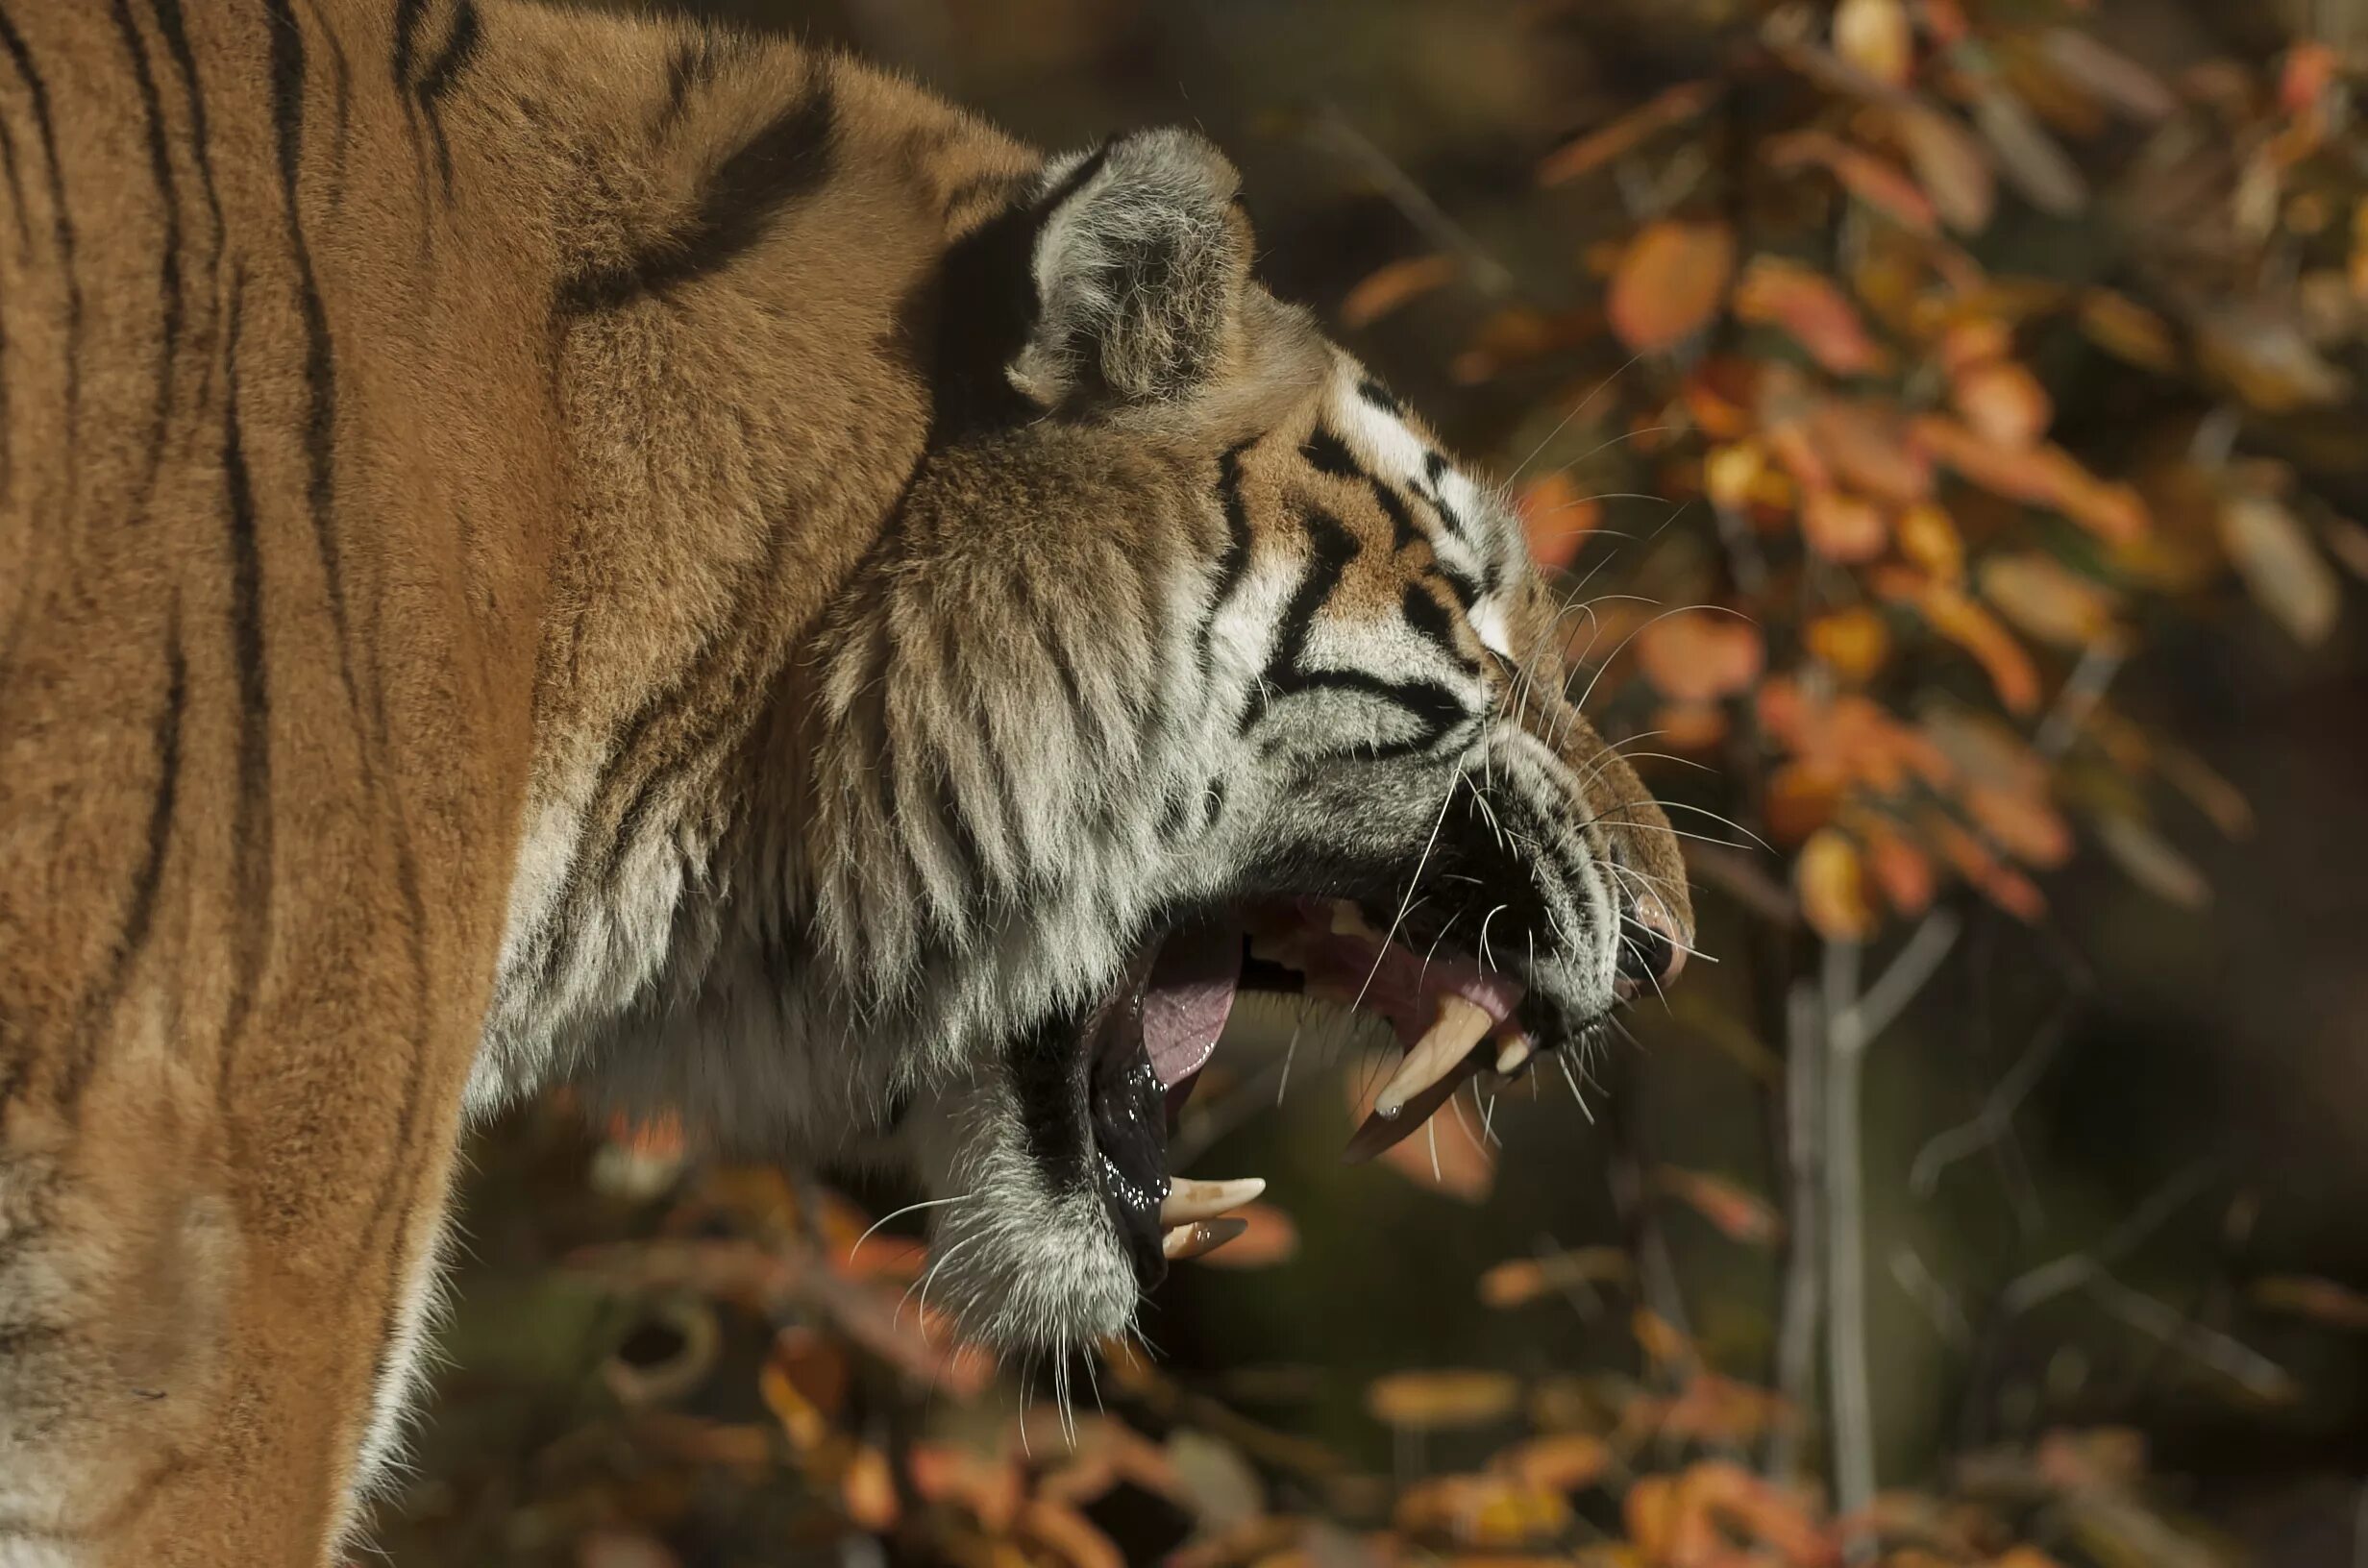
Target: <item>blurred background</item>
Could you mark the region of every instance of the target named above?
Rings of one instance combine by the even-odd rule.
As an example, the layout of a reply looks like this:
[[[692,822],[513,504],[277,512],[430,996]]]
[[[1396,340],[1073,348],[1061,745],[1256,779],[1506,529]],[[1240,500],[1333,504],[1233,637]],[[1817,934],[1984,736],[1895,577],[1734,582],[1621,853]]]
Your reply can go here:
[[[1592,717],[1683,809],[1703,958],[1602,1057],[1452,1115],[1370,1167],[1338,1159],[1374,1059],[1338,1025],[1278,1009],[1240,1022],[1179,1130],[1177,1169],[1271,1179],[1252,1233],[1161,1290],[1138,1345],[1084,1368],[992,1366],[935,1335],[915,1215],[851,1245],[905,1196],[802,1171],[719,1169],[687,1158],[668,1126],[592,1128],[567,1104],[543,1105],[475,1140],[446,1363],[379,1544],[397,1564],[2368,1564],[2368,840],[2353,814],[2368,801],[2368,439],[2356,382],[2368,312],[2368,139],[2354,112],[2368,11],[2352,0],[716,0],[713,14],[850,46],[1050,147],[1160,120],[1199,125],[1243,165],[1268,282],[1307,305],[1519,499],[1540,559],[1569,577],[1571,655]]]

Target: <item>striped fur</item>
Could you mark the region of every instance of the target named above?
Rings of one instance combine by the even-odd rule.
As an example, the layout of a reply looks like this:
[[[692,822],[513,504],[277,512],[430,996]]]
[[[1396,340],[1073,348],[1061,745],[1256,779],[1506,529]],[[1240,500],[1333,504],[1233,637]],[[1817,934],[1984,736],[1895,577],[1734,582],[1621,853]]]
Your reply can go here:
[[[456,1139],[465,1116],[561,1081],[632,1109],[676,1105],[721,1143],[785,1156],[885,1160],[972,1202],[941,1210],[939,1296],[982,1336],[1053,1348],[1126,1328],[1140,1289],[1075,1139],[1027,1108],[1138,942],[1179,910],[1261,893],[1408,894],[1494,938],[1571,1018],[1609,1005],[1623,899],[1687,919],[1682,871],[1657,809],[1563,698],[1557,617],[1509,518],[1353,360],[1253,284],[1232,168],[1195,136],[1150,132],[1049,162],[901,83],[785,42],[487,0],[0,0],[0,1565],[327,1561],[390,1454],[427,1320]]]

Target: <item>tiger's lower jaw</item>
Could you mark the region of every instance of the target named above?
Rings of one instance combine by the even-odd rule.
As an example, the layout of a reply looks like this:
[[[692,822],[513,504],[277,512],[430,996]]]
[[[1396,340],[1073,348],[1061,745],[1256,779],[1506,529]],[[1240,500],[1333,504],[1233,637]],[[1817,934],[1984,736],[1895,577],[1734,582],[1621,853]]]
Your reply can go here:
[[[1076,1012],[1048,1019],[1009,1044],[999,1065],[926,1114],[925,1170],[938,1206],[926,1301],[950,1311],[968,1335],[1012,1349],[1069,1349],[1129,1331],[1139,1303],[1173,1262],[1215,1250],[1245,1229],[1232,1213],[1260,1195],[1263,1180],[1197,1180],[1170,1171],[1169,1139],[1242,989],[1295,992],[1387,1019],[1407,1054],[1348,1147],[1350,1160],[1368,1158],[1416,1131],[1473,1076],[1520,1077],[1544,1047],[1590,1038],[1593,1025],[1568,1019],[1516,979],[1442,944],[1392,942],[1352,904],[1296,898],[1181,917],[1137,951],[1106,993]]]

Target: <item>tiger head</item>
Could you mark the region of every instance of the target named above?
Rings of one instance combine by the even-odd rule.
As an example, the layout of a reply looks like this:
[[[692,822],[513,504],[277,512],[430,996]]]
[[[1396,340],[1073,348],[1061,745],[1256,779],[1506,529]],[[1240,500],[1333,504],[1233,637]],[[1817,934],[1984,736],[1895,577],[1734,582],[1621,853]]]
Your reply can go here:
[[[1370,1148],[1415,1128],[1474,1072],[1520,1074],[1542,1054],[1586,1046],[1624,997],[1668,979],[1692,935],[1685,871],[1664,814],[1566,696],[1567,603],[1536,572],[1506,499],[1459,469],[1420,422],[1356,360],[1249,279],[1250,234],[1228,162],[1194,135],[1155,131],[1049,164],[1017,203],[956,248],[938,302],[936,429],[923,467],[803,659],[802,835],[790,878],[844,1053],[858,1142],[917,1171],[936,1205],[930,1298],[993,1342],[1058,1349],[1125,1330],[1141,1294],[1246,1188],[1176,1182],[1164,1154],[1170,1123],[1245,985],[1297,987],[1387,1016],[1411,1051],[1360,1141]]]

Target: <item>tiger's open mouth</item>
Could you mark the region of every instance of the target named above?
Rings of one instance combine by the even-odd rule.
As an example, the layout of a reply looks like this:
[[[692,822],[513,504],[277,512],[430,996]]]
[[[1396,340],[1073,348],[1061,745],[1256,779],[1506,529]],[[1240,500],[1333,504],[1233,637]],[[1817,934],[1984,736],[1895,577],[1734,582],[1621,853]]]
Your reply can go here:
[[[1242,1221],[1224,1217],[1264,1190],[1263,1180],[1204,1181],[1171,1175],[1166,1144],[1244,990],[1304,994],[1387,1020],[1405,1054],[1346,1147],[1350,1162],[1369,1159],[1417,1131],[1469,1080],[1486,1071],[1504,1081],[1523,1075],[1542,1049],[1592,1038],[1605,1019],[1567,1020],[1515,977],[1443,943],[1428,943],[1405,928],[1380,926],[1353,902],[1294,898],[1178,921],[1139,950],[1116,990],[1083,1019],[1079,1083],[1024,1086],[1024,1099],[1080,1090],[1092,1142],[1091,1178],[1127,1244],[1142,1286],[1155,1285],[1168,1262],[1205,1254],[1241,1232]],[[1620,992],[1630,994],[1657,961],[1652,949],[1622,944]],[[1039,1126],[1062,1116],[1061,1106],[1028,1105],[1028,1119]]]

